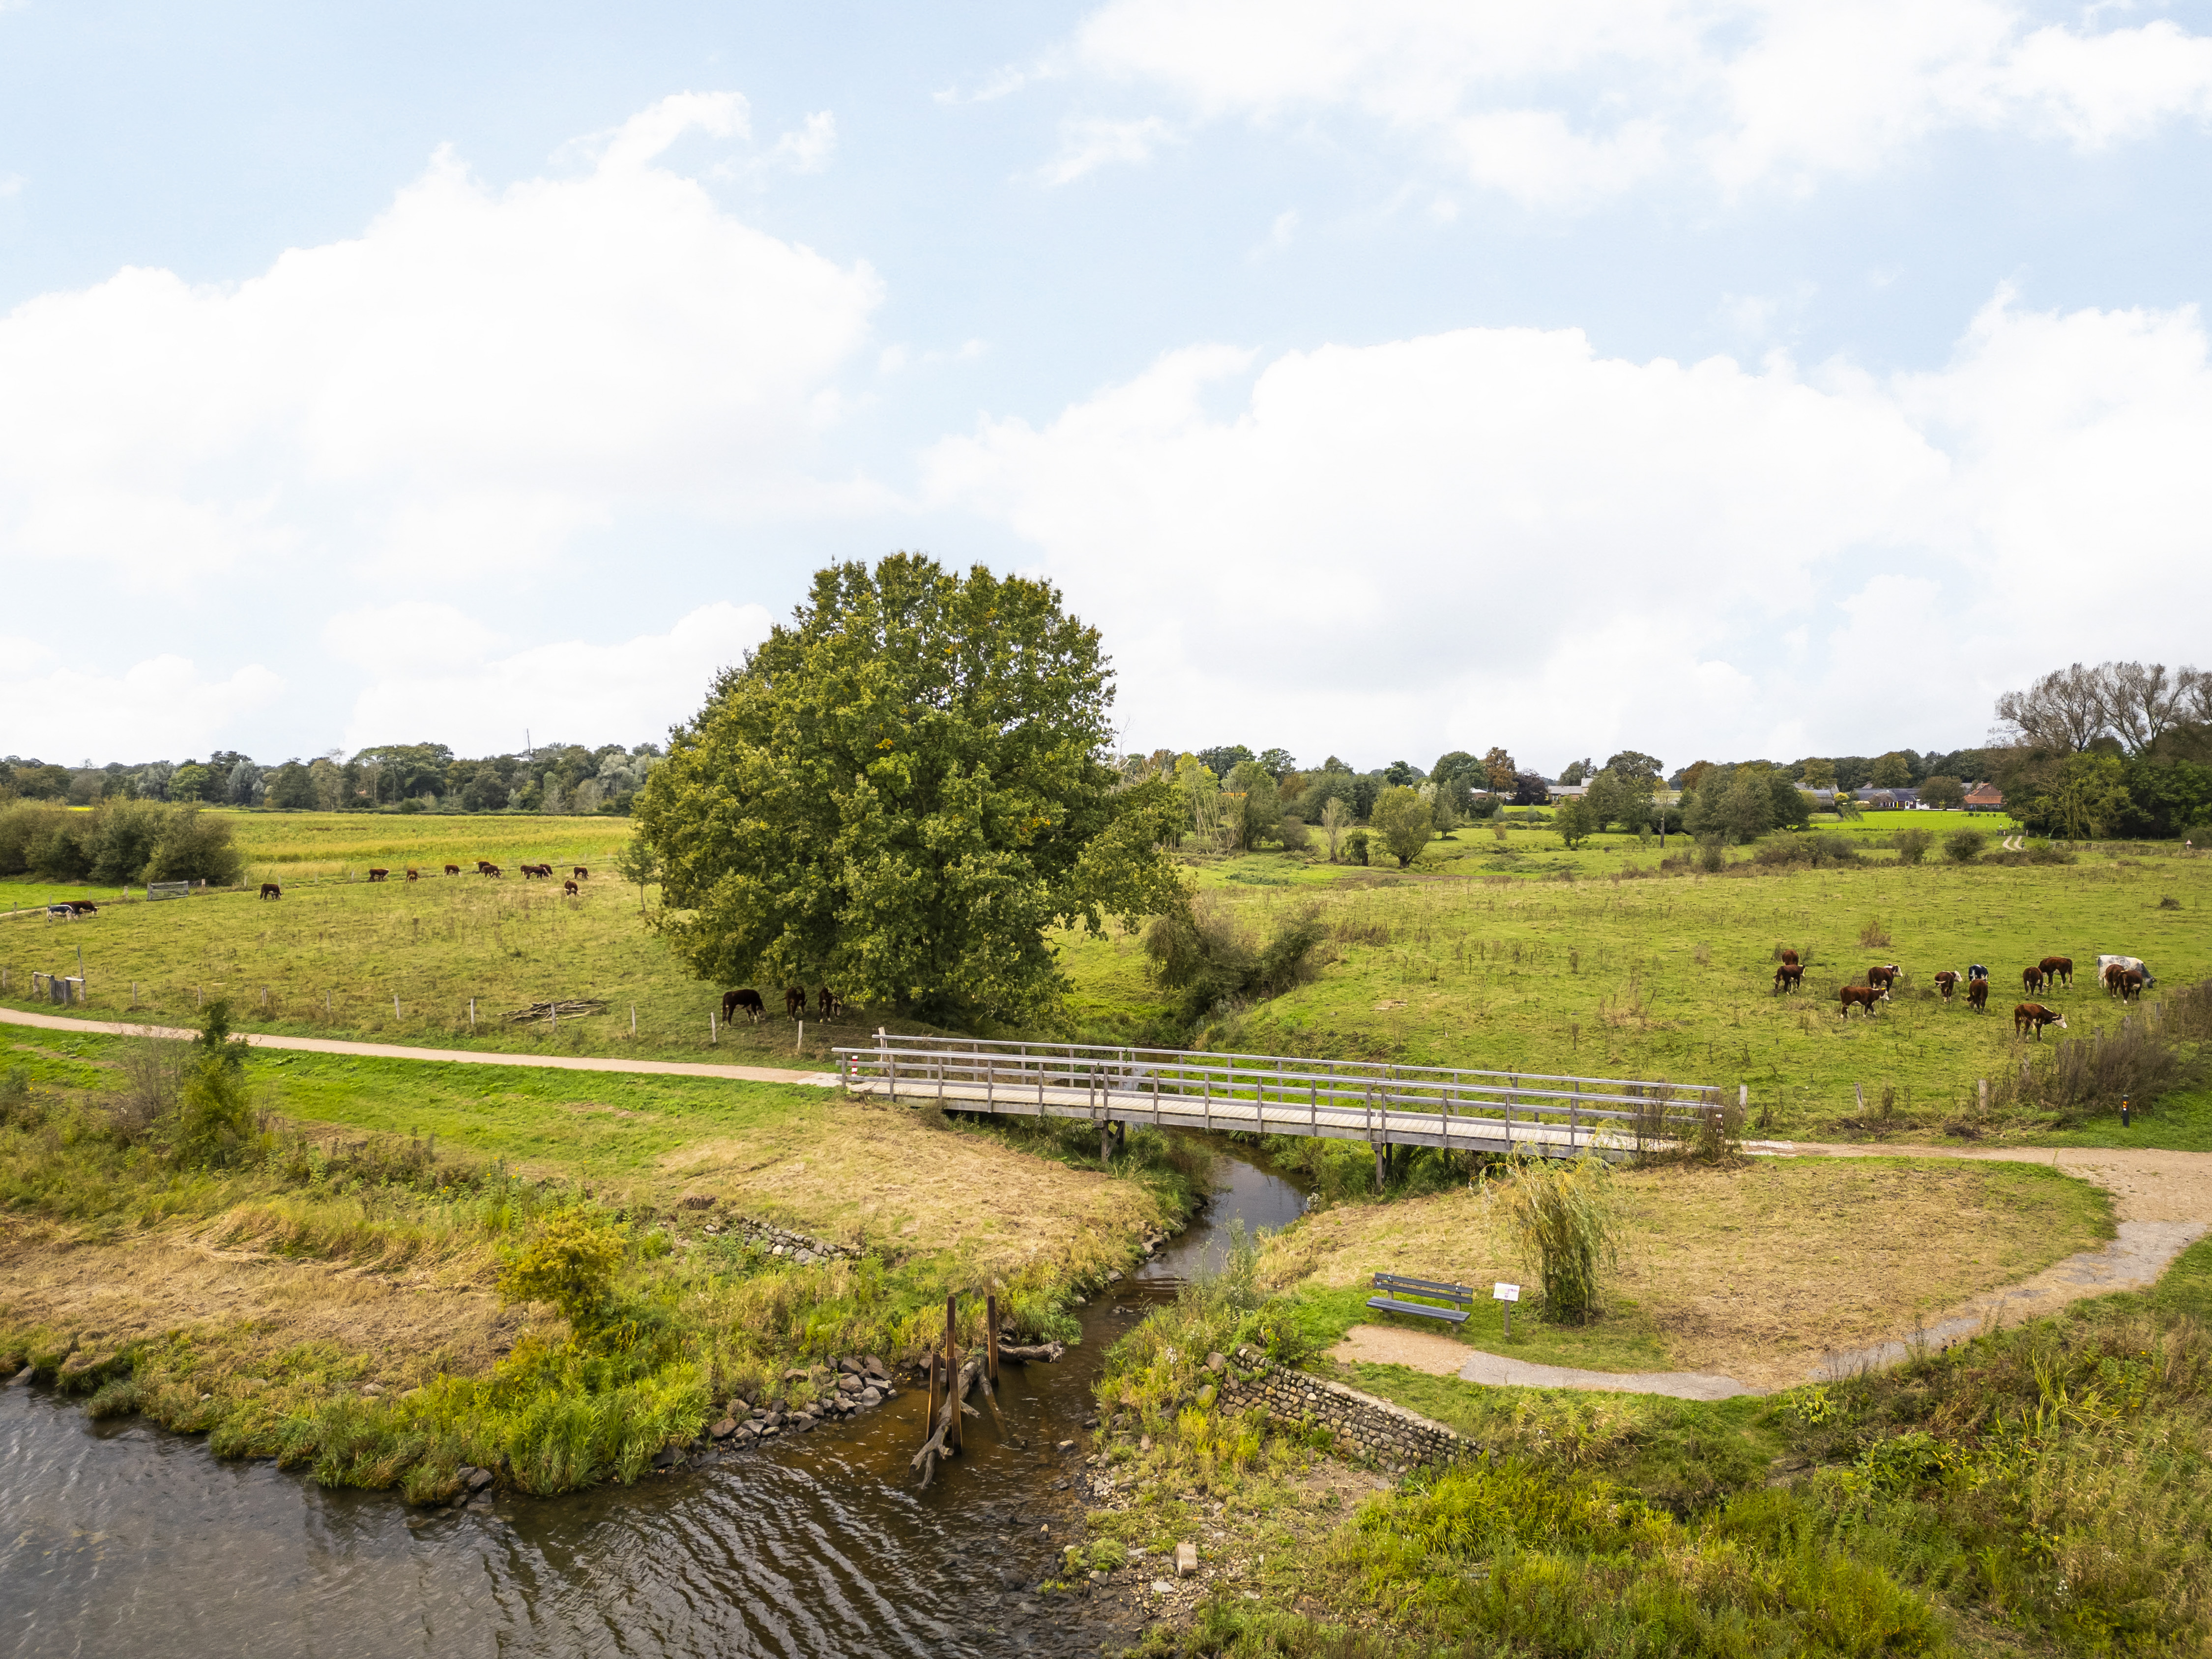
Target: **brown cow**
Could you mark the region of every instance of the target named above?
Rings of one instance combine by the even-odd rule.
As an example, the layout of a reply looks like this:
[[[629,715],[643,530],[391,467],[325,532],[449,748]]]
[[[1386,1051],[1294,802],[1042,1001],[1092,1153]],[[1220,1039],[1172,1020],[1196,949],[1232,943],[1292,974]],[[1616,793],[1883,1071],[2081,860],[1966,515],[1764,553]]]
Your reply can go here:
[[[405,880],[411,882],[420,879],[419,872],[416,868],[410,866],[406,868],[405,874]]]
[[[2070,988],[2072,981],[2073,965],[2071,959],[2062,956],[2050,956],[2042,960],[2039,966],[2048,982],[2055,985],[2063,983]]]
[[[1940,970],[1933,976],[1941,998],[1947,1001],[1952,998],[1960,975],[1954,970]]]
[[[1866,980],[1869,987],[1881,989],[1886,1000],[1902,970],[1896,964],[1870,966],[1867,970]]]
[[[2105,971],[2108,991],[2118,994],[2123,1002],[2139,999],[2146,983],[2146,975],[2139,970],[2124,969],[2114,963]]]
[[[1802,981],[1804,969],[1797,963],[1785,962],[1777,968],[1774,977],[1775,990],[1778,994],[1794,992],[1802,988]]]
[[[478,866],[480,874],[489,878],[502,878],[503,873],[501,866],[488,862],[480,862]]]
[[[272,882],[264,882],[259,884],[258,898],[265,900],[270,899],[282,899],[281,885]]]
[[[842,1014],[843,1011],[842,999],[825,986],[819,989],[817,1003],[818,1018],[825,1021]]]
[[[537,878],[542,875],[550,878],[550,866],[531,863],[523,863],[518,866],[526,879]]]
[[[1968,983],[1968,998],[1971,1007],[1977,1012],[1986,1012],[1989,981],[1983,978],[1976,978]]]
[[[797,1019],[802,1017],[805,1010],[807,998],[803,988],[788,988],[785,994],[785,1000],[787,1017]]]
[[[564,896],[575,896],[579,895],[579,890],[576,881],[570,879],[563,881],[563,889]]]
[[[2066,1021],[2059,1012],[2037,1002],[2025,1002],[2015,1006],[2014,1016],[2016,1036],[2031,1027],[2039,1041],[2045,1024],[2054,1024],[2060,1030],[2068,1029]]]
[[[495,867],[487,860],[479,859],[475,861],[477,872],[481,874],[487,874]]]
[[[460,867],[455,864],[448,863],[444,866],[444,874],[447,877],[456,877],[461,873]]]
[[[368,871],[368,880],[371,882],[381,882],[387,879],[389,873],[388,868],[373,868]]]
[[[1875,1002],[1882,999],[1885,994],[1871,986],[1847,986],[1838,989],[1839,1014],[1846,1019],[1852,1007],[1856,1006],[1863,1010],[1868,1018],[1872,1017]]]
[[[732,1020],[736,1011],[743,1009],[751,1022],[757,1023],[764,1017],[764,1006],[757,991],[750,988],[742,988],[725,992],[722,1000],[722,1018],[726,1024]]]
[[[1794,949],[1784,948],[1780,951],[1778,960],[1784,965],[1798,965],[1800,962],[1799,953]]]
[[[73,913],[78,915],[96,915],[100,907],[95,902],[81,900],[69,902]]]
[[[2040,991],[2044,988],[2045,974],[2040,966],[2030,966],[2022,970],[2023,990],[2031,993]]]
[[[588,878],[589,872],[587,867],[580,865],[573,867],[573,876],[579,880]]]

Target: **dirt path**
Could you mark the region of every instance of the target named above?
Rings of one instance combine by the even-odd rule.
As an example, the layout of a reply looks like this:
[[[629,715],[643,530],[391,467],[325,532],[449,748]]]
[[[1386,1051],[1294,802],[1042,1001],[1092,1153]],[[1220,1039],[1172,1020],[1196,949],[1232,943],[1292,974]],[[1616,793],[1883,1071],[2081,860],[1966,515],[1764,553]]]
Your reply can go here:
[[[1992,1328],[2008,1327],[2051,1313],[2073,1300],[2149,1286],[2190,1244],[2212,1231],[2212,1153],[2154,1149],[2003,1148],[1771,1143],[1760,1149],[1775,1156],[1906,1158],[1936,1158],[2045,1164],[2102,1188],[2112,1196],[2118,1237],[2096,1249],[2075,1253],[2022,1281],[1993,1289],[1923,1322],[1913,1330],[1864,1348],[1804,1355],[1806,1380],[1826,1381],[1901,1362],[1917,1347],[1942,1347]],[[1656,1394],[1692,1400],[1716,1400],[1765,1391],[1723,1375],[1698,1373],[1616,1373],[1543,1365],[1475,1350],[1439,1334],[1376,1325],[1356,1326],[1328,1356],[1343,1363],[1389,1364],[1486,1384]]]
[[[396,1045],[245,1033],[238,1039],[251,1047],[290,1051],[410,1060],[594,1072],[696,1077],[741,1081],[836,1086],[838,1073],[763,1067],[583,1056],[544,1056],[425,1048]],[[185,1040],[198,1036],[191,1030],[70,1018],[0,1007],[0,1024],[68,1031]]]

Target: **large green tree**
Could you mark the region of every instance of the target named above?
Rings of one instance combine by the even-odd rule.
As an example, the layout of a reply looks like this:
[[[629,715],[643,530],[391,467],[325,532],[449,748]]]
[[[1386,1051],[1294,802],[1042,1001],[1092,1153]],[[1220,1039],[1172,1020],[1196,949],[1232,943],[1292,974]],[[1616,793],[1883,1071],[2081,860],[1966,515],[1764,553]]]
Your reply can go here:
[[[1095,630],[1066,614],[1050,585],[975,568],[962,578],[916,555],[818,571],[806,603],[738,667],[726,672],[639,793],[634,817],[662,861],[663,928],[695,972],[723,983],[828,984],[849,1001],[902,1006],[939,1024],[1035,1018],[1050,1012],[1064,988],[1048,931],[1077,924],[1096,933],[1109,914],[1131,922],[1177,902],[1181,883],[1161,846],[1183,817],[1171,786],[1160,779],[1127,787],[1110,764],[1112,674]]]

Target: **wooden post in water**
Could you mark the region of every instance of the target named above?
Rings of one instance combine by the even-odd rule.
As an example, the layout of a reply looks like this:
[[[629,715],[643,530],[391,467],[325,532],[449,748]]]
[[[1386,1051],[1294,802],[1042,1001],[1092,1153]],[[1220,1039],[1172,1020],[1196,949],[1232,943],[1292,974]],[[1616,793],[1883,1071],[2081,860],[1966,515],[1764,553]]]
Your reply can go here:
[[[987,1356],[986,1372],[994,1388],[999,1379],[999,1316],[995,1293],[987,1296]]]
[[[949,1448],[956,1451],[962,1448],[962,1402],[957,1396],[959,1371],[957,1352],[956,1346],[957,1324],[957,1293],[948,1293],[946,1305],[945,1344],[945,1365],[948,1391],[952,1393],[950,1427],[946,1438]]]

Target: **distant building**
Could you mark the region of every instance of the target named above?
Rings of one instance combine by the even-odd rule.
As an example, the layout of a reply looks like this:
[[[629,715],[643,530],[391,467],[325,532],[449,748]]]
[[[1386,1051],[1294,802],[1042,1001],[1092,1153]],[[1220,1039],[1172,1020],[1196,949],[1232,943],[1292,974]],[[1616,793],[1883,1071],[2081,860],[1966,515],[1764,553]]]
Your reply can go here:
[[[1852,792],[1855,799],[1869,810],[1920,810],[1917,789],[1905,787],[1890,788],[1862,787]]]
[[[2002,811],[2005,799],[2002,793],[1988,783],[1978,783],[1968,789],[1964,795],[1963,805],[1967,812]]]

